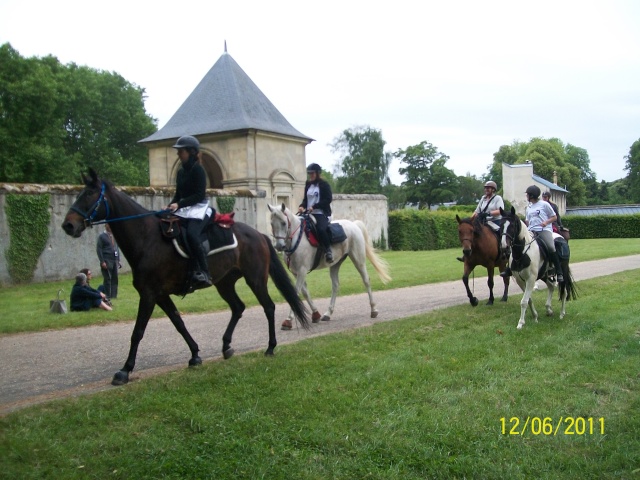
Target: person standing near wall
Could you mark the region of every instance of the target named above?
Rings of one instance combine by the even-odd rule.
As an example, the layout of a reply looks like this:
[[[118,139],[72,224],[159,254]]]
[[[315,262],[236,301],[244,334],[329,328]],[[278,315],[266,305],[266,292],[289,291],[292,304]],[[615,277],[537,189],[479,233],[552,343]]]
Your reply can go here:
[[[99,235],[96,249],[103,277],[104,290],[107,296],[111,300],[117,298],[118,290],[118,270],[121,266],[119,259],[119,251],[116,243],[111,231],[109,224],[105,224],[105,232]]]

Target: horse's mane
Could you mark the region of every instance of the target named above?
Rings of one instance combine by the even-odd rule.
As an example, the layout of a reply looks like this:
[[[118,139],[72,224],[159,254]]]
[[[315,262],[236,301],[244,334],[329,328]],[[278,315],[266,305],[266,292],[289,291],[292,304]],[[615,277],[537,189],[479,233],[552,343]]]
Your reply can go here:
[[[135,213],[145,213],[150,211],[136,201],[129,195],[122,191],[117,188],[110,180],[102,179],[102,181],[106,187],[105,192],[114,192],[116,197],[120,199],[137,212]]]

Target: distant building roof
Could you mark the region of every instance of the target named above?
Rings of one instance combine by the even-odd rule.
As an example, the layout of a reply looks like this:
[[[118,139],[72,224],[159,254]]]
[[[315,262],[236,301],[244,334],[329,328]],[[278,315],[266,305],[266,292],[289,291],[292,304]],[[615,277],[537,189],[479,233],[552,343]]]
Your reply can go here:
[[[185,135],[198,135],[250,129],[255,129],[304,139],[310,141],[314,140],[304,135],[293,127],[260,90],[229,54],[225,51],[165,126],[150,136],[141,140],[142,143],[176,138]]]
[[[537,175],[533,174],[532,177],[533,180],[541,184],[551,191],[561,192],[566,194],[569,191],[553,183],[548,181],[541,177]]]
[[[567,208],[565,215],[578,215],[582,216],[599,215],[621,215],[640,214],[640,205],[635,204],[631,205],[603,205],[599,206],[573,207]]]

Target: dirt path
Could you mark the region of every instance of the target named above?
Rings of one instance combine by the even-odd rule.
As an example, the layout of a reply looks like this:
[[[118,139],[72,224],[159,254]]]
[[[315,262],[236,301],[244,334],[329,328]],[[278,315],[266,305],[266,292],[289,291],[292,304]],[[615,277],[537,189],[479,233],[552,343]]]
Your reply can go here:
[[[110,384],[112,376],[123,364],[127,356],[133,321],[115,324],[36,333],[8,335],[0,337],[0,357],[4,371],[0,379],[0,415],[33,404],[113,388]],[[310,331],[295,329],[289,332],[277,331],[279,345],[308,338],[393,320],[468,302],[462,281],[449,282],[384,291],[373,293],[381,315],[376,319],[370,319],[367,294],[361,294],[338,298],[332,321],[315,324]],[[190,356],[187,346],[167,318],[151,320],[138,352],[136,368],[131,375],[131,382],[160,373],[185,367]],[[198,315],[186,315],[184,319],[190,332],[199,344],[203,362],[221,358],[222,335],[229,319],[228,311]],[[246,310],[235,331],[233,344],[236,354],[249,351],[266,349],[268,337],[266,320],[260,306]],[[632,269],[640,269],[640,255],[572,264],[573,277],[578,281]],[[517,323],[521,290],[512,281],[510,301],[514,306],[514,330]],[[484,277],[475,280],[475,293],[483,305],[489,295]],[[288,306],[279,304],[276,311],[277,325],[285,318]],[[328,299],[321,299],[316,302],[321,312],[328,307]],[[498,281],[494,294],[499,298],[502,294],[502,282]]]

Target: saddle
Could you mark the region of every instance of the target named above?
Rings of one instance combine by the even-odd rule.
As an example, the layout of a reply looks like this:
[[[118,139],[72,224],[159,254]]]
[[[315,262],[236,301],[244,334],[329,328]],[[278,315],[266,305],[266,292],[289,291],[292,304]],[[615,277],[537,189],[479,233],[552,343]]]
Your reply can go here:
[[[312,215],[307,214],[303,214],[302,226],[301,226],[309,242],[316,250],[313,263],[310,271],[315,270],[318,266],[324,253],[324,250],[318,240],[317,226],[315,219]],[[328,232],[331,245],[343,242],[348,238],[342,226],[338,223],[333,223],[329,222],[328,227]]]
[[[317,248],[319,245],[317,229],[315,219],[309,217],[313,215],[305,214],[303,216],[304,232],[311,245]],[[347,236],[341,224],[329,222],[328,227],[328,231],[331,245],[341,243],[347,239]]]
[[[535,239],[539,247],[539,249],[543,258],[543,262],[538,273],[538,278],[542,278],[549,274],[555,274],[555,270],[554,265],[550,263],[549,253],[546,244],[536,234]],[[554,234],[554,245],[558,256],[561,262],[566,261],[568,262],[570,258],[570,251],[568,243],[563,237],[558,234]]]
[[[230,227],[235,223],[234,216],[234,212],[227,214],[221,214],[217,213],[203,226],[200,239],[206,252],[210,255],[237,247],[237,240]],[[182,228],[181,221],[181,217],[168,213],[164,213],[160,215],[160,226],[163,237],[173,242],[176,251],[184,258],[189,258],[186,237],[186,230]]]

